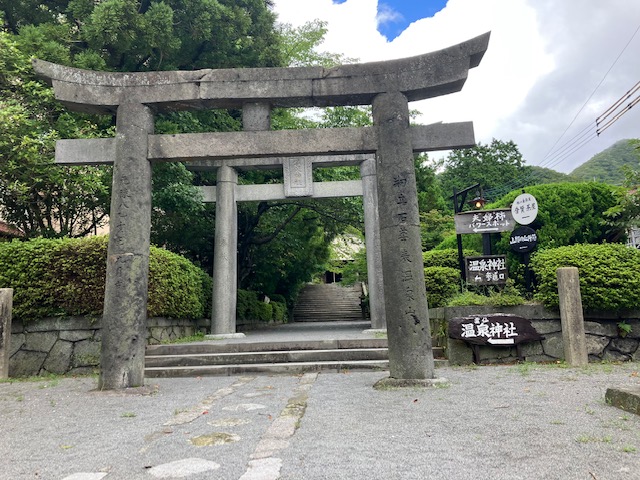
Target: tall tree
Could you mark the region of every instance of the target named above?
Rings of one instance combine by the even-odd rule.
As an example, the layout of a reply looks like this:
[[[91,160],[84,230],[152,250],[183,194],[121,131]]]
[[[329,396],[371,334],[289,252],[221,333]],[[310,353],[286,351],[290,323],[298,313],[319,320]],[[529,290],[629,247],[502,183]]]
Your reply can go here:
[[[105,223],[108,207],[110,169],[93,167],[55,167],[52,163],[55,141],[60,138],[77,136],[88,137],[99,135],[104,130],[88,117],[68,114],[54,99],[52,91],[34,78],[28,57],[19,50],[11,35],[0,31],[0,216],[22,230],[27,238],[37,236],[81,236],[92,232]]]
[[[460,191],[479,182],[488,201],[494,201],[503,194],[507,193],[514,187],[508,187],[503,193],[497,192],[511,180],[523,177],[526,173],[522,156],[514,142],[510,141],[505,142],[493,138],[491,143],[486,145],[481,143],[474,147],[467,149],[454,150],[446,158],[444,164],[444,171],[439,175],[443,190],[447,194],[451,194],[454,188]]]

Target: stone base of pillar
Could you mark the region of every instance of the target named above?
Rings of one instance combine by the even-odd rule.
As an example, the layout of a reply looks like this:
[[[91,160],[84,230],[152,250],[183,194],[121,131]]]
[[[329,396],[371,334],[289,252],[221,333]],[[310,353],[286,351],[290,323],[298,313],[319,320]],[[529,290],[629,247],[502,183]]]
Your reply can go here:
[[[247,336],[243,333],[230,333],[228,334],[213,334],[205,335],[204,339],[210,340],[231,339],[244,338]]]
[[[443,387],[448,385],[449,381],[444,377],[429,379],[400,379],[388,377],[380,380],[374,384],[373,388],[379,390],[398,389],[402,388],[431,387]]]

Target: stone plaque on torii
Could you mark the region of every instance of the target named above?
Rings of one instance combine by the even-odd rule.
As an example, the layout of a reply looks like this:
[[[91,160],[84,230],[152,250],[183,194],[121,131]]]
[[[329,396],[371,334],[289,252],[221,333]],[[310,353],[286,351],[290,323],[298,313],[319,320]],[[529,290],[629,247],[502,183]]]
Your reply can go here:
[[[459,91],[466,81],[469,69],[478,65],[488,46],[489,33],[451,47],[411,58],[334,67],[259,68],[158,72],[120,73],[87,71],[34,60],[35,72],[52,83],[56,98],[75,111],[116,115],[116,137],[107,139],[59,140],[56,146],[56,163],[114,165],[99,387],[104,390],[143,385],[151,200],[151,161],[184,161],[193,166],[217,161],[218,176],[216,211],[229,220],[236,213],[235,191],[238,163],[247,165],[247,161],[270,163],[268,159],[362,154],[375,156],[377,196],[386,321],[389,346],[390,378],[402,384],[428,384],[435,376],[423,268],[413,154],[418,152],[470,147],[475,143],[472,122],[410,127],[408,103]],[[321,107],[372,104],[373,127],[270,131],[270,110],[276,107]],[[155,112],[217,108],[242,109],[244,132],[159,135],[153,135]],[[218,244],[224,252],[215,258],[214,279],[236,269],[235,232]],[[229,294],[214,291],[214,300]],[[235,307],[236,299],[226,298]]]

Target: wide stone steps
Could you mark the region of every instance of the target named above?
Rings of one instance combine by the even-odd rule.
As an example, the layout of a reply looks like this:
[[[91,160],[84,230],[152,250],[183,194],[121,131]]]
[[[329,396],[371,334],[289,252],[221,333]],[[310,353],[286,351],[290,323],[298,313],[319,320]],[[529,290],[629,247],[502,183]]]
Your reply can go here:
[[[305,287],[300,294],[296,305],[293,312],[295,322],[310,322],[362,320],[362,311],[360,305],[360,298],[363,288],[359,285],[348,287],[344,287],[337,284],[310,284]]]
[[[145,361],[145,376],[150,377],[175,377],[231,375],[250,373],[279,374],[293,374],[320,371],[371,370],[384,370],[389,369],[387,339],[352,339],[350,340],[298,341],[294,342],[218,344],[211,342],[189,344],[157,345],[148,346]],[[436,363],[444,362],[442,349],[434,349],[434,356],[441,358]]]

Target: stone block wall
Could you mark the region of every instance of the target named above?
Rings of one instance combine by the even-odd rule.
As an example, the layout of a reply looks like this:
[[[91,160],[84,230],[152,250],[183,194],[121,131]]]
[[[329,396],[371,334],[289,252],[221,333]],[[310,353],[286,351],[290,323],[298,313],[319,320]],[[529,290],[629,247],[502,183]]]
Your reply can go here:
[[[38,375],[44,375],[48,373],[61,374],[83,374],[92,373],[98,369],[100,360],[101,338],[100,319],[88,317],[43,318],[35,322],[13,322],[11,330],[9,369],[9,376],[14,377]],[[203,319],[199,321],[161,318],[153,318],[147,320],[147,344],[155,344],[191,335],[210,326],[210,320]]]
[[[557,311],[546,309],[539,305],[525,305],[514,307],[445,307],[430,310],[430,317],[435,321],[447,321],[452,318],[500,313],[513,314],[530,320],[536,331],[546,338],[543,340],[522,344],[522,351],[525,361],[540,362],[550,362],[564,359],[564,353],[560,317]],[[590,361],[640,361],[640,311],[627,311],[615,315],[599,312],[584,312],[587,349]],[[503,363],[514,362],[518,359],[515,347],[481,346],[480,351],[480,363]],[[447,344],[447,355],[451,365],[462,365],[474,363],[472,349],[466,342],[449,338]],[[621,336],[617,323],[624,321],[632,327],[631,332],[625,336]]]

